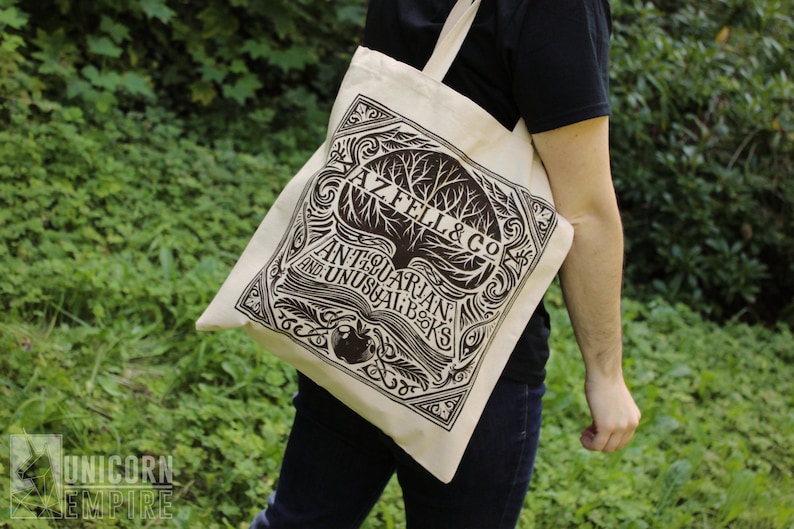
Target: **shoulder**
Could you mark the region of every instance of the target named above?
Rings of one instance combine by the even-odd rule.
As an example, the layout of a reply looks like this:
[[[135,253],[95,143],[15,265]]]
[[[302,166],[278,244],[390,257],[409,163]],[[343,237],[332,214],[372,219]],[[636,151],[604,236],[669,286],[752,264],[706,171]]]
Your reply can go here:
[[[369,0],[366,21],[362,45],[384,53],[398,60],[419,68],[428,60],[446,18],[456,0]]]
[[[551,33],[570,27],[583,28],[589,31],[606,32],[607,34],[611,32],[611,10],[608,0],[526,0],[521,2],[511,1],[513,11],[511,28],[521,31],[528,27],[536,29],[541,27],[547,29],[542,33]]]
[[[535,133],[560,127],[586,119],[609,114],[608,71],[611,25],[611,14],[607,0],[528,0],[519,20],[512,26],[507,43],[514,83],[514,95],[531,132]]]

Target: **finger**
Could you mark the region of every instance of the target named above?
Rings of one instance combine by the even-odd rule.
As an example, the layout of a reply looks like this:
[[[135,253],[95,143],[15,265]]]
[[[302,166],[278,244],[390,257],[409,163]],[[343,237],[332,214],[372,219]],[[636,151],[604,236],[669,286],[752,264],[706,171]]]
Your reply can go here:
[[[596,451],[601,451],[608,441],[609,439],[609,435],[599,431],[594,424],[592,424],[583,430],[580,437],[580,441],[583,447],[589,450]]]
[[[613,433],[602,451],[609,453],[620,450],[626,447],[633,437],[636,427],[630,426],[614,432]]]
[[[623,436],[618,433],[614,433],[610,435],[607,441],[602,449],[603,452],[608,453],[612,453],[622,448]]]
[[[618,449],[621,449],[627,446],[630,442],[634,435],[635,429],[636,428],[632,428],[624,434],[621,440],[620,448]]]
[[[612,453],[623,448],[630,441],[633,431],[620,430],[614,431],[606,429],[600,430],[593,424],[581,432],[580,441],[584,448],[594,451],[599,451],[607,453]]]

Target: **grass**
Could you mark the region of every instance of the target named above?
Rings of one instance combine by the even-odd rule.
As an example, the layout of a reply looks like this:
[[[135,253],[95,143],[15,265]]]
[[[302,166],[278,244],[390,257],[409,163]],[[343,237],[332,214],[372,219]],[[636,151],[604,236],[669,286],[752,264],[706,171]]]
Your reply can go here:
[[[626,371],[644,415],[642,426],[628,449],[614,455],[592,454],[578,446],[578,432],[588,420],[581,389],[582,371],[556,290],[549,295],[555,328],[541,447],[531,491],[519,528],[790,528],[794,522],[793,473],[794,403],[789,390],[791,335],[786,329],[772,331],[735,324],[721,328],[700,319],[684,307],[626,302]],[[178,334],[158,326],[123,322],[107,327],[51,319],[47,321],[6,321],[0,325],[0,346],[3,350],[1,472],[8,472],[8,433],[62,433],[67,454],[154,454],[174,456],[174,519],[150,521],[149,527],[243,527],[273,488],[292,413],[289,401],[295,383],[293,370],[252,344],[242,333]],[[366,523],[367,528],[404,527],[399,491],[393,482]],[[83,520],[74,527],[107,527],[107,520]],[[8,499],[8,480],[0,480],[0,497]],[[0,526],[27,527],[8,520],[5,509]],[[121,527],[137,527],[136,522],[115,521]],[[29,527],[57,527],[43,522]]]

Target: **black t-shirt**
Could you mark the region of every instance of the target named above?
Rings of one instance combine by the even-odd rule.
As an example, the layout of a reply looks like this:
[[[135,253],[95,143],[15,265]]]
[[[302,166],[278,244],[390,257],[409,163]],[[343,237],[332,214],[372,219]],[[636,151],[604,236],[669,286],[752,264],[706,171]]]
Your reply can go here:
[[[443,82],[474,101],[511,130],[522,116],[531,133],[543,132],[584,120],[609,114],[608,83],[609,37],[612,28],[608,0],[482,0],[471,30]],[[428,60],[455,0],[370,0],[363,45],[420,69]],[[505,377],[535,385],[543,383],[548,355],[549,317],[541,302],[521,337],[504,372]]]

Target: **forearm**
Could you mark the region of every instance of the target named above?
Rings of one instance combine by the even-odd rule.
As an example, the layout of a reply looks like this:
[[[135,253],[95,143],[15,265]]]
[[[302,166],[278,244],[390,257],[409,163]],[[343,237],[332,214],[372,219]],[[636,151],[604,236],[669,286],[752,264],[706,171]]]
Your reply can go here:
[[[622,366],[622,329],[620,303],[621,295],[623,244],[622,228],[610,171],[608,151],[608,119],[597,118],[535,136],[535,143],[547,169],[557,209],[574,226],[574,242],[560,273],[564,295],[574,331],[586,368],[585,390],[593,421],[582,433],[581,443],[590,450],[615,451],[628,443],[640,420],[640,413],[623,379]]]
[[[628,443],[639,423],[640,413],[624,381],[622,367],[622,329],[620,303],[621,292],[623,243],[622,230],[617,207],[613,206],[574,220],[574,243],[561,271],[563,290],[575,335],[586,367],[585,391],[593,423],[582,431],[580,441],[586,449],[611,452],[624,446]]]
[[[620,306],[623,258],[623,238],[621,222],[614,196],[605,196],[587,212],[578,217],[567,219],[574,225],[574,239],[572,247],[560,273],[562,288],[575,335],[584,360],[588,376],[609,379],[621,377],[622,337],[621,310]]]

